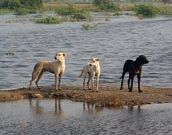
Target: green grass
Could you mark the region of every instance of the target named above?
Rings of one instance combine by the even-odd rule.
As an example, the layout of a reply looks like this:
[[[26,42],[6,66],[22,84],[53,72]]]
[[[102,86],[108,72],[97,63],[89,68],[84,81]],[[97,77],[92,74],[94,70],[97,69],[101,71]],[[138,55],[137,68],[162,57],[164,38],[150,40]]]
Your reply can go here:
[[[9,14],[10,13],[14,13],[14,10],[6,9],[0,9],[0,15]]]
[[[172,15],[172,5],[168,4],[170,5],[167,4],[165,5],[159,5],[158,7],[160,11],[160,15]]]
[[[44,7],[36,9],[24,8],[8,9],[4,8],[0,8],[0,15],[4,14],[13,13],[16,15],[22,15],[31,14],[39,12],[42,15],[46,13],[47,11],[51,11],[54,15],[54,13],[59,15],[60,16],[60,20],[58,17],[54,17],[48,16],[37,20],[36,22],[39,23],[53,24],[57,24],[63,21],[80,21],[91,20],[91,16],[90,12],[100,11],[103,12],[108,13],[110,12],[114,14],[112,15],[121,15],[122,13],[122,11],[132,11],[130,15],[137,15],[141,17],[153,17],[159,15],[172,15],[172,5],[168,4],[153,4],[143,4],[145,3],[139,4],[128,3],[116,4],[116,5],[113,3],[96,6],[92,4],[62,4],[55,3],[51,4],[47,4],[42,6]]]
[[[60,7],[55,10],[56,13],[63,16],[72,15],[75,11],[74,7],[70,6],[65,7],[65,6],[61,7]]]
[[[116,3],[115,4],[113,0],[94,0],[93,2],[96,7],[103,11],[108,11],[112,12],[115,11],[119,11],[119,7]]]
[[[160,12],[158,7],[155,6],[151,4],[146,5],[148,4],[140,4],[135,6],[135,11],[137,15],[142,15],[144,17],[153,17],[157,15],[159,15]]]
[[[97,27],[98,23],[96,24],[92,23],[94,24],[89,23],[85,23],[81,25],[83,30],[89,30],[93,29]]]
[[[86,20],[90,19],[90,12],[88,12],[88,11],[81,8],[79,8],[75,6],[70,4],[70,5],[57,8],[55,11],[58,15],[65,16],[69,16],[71,20],[75,20],[78,21],[82,20]]]
[[[61,23],[61,20],[57,17],[48,16],[37,20],[36,19],[36,23],[43,24],[57,24]]]
[[[15,10],[15,15],[20,15],[33,14],[37,13],[37,10],[35,9],[21,8],[19,8]]]

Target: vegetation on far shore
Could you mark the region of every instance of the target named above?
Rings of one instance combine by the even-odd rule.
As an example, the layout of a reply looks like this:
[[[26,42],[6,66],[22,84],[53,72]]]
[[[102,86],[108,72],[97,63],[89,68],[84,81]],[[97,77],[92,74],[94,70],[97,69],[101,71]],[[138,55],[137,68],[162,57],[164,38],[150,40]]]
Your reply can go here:
[[[36,23],[47,24],[57,24],[61,23],[61,20],[57,17],[48,16],[37,20],[36,19]]]
[[[160,11],[159,8],[155,7],[157,6],[150,5],[140,4],[141,5],[136,5],[135,10],[136,14],[139,15],[143,16],[144,17],[153,17],[159,14]]]
[[[22,15],[38,13],[42,14],[45,12],[49,11],[53,13],[55,15],[52,17],[50,16],[39,18],[35,21],[36,23],[57,24],[64,21],[80,21],[91,20],[91,17],[90,12],[110,12],[114,14],[112,15],[120,15],[125,11],[129,11],[127,14],[129,15],[131,10],[133,16],[135,14],[136,15],[140,17],[140,16],[144,18],[147,17],[152,17],[160,15],[172,15],[172,4],[154,3],[123,3],[115,2],[112,0],[94,0],[92,4],[81,4],[69,3],[55,2],[50,4],[48,3],[43,3],[42,0],[1,0],[0,3],[0,14],[14,13],[16,15]]]

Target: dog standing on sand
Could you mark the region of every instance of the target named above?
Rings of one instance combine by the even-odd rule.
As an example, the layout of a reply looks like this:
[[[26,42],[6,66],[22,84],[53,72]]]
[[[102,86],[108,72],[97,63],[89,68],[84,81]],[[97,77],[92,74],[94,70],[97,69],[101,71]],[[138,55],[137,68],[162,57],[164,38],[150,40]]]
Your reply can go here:
[[[138,92],[143,92],[140,89],[140,81],[141,77],[142,65],[149,63],[149,62],[146,57],[147,56],[141,55],[138,57],[137,57],[135,61],[131,60],[126,60],[124,65],[123,68],[123,72],[121,77],[122,81],[121,79],[121,85],[120,90],[124,89],[123,88],[123,80],[126,72],[129,72],[128,86],[129,92],[132,92],[133,84],[134,76],[137,75],[138,81]],[[131,84],[130,86],[130,82],[131,80]]]
[[[34,67],[32,74],[32,79],[30,81],[29,89],[31,89],[32,83],[34,80],[38,89],[39,89],[38,83],[42,76],[44,72],[49,72],[54,74],[55,82],[55,90],[57,90],[57,87],[59,91],[61,88],[60,83],[61,85],[61,80],[63,73],[64,75],[65,69],[65,61],[66,53],[60,52],[58,53],[56,53],[55,57],[55,61],[41,61],[37,63]],[[57,76],[58,78],[58,88],[57,85]]]
[[[92,91],[94,91],[94,79],[96,79],[96,90],[98,93],[99,84],[100,68],[100,60],[97,58],[91,58],[89,63],[83,67],[83,68],[79,77],[83,77],[82,76],[84,77],[83,84],[83,89],[86,90],[85,84],[86,78],[88,75],[88,80],[87,85],[88,89],[90,89],[89,84],[91,80]]]

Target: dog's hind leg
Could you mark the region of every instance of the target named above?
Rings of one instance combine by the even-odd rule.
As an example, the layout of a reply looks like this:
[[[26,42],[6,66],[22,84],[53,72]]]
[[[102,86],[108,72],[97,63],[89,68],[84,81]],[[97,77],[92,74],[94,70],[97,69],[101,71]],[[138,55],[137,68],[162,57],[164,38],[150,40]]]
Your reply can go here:
[[[40,89],[40,86],[39,88],[38,83],[42,76],[43,75],[43,71],[41,71],[36,79],[35,83],[38,89]]]
[[[32,79],[30,81],[29,89],[31,89],[32,83],[33,81],[37,79],[39,75],[42,70],[42,67],[38,62],[34,67],[32,74]]]
[[[34,76],[34,70],[32,74],[32,79],[30,80],[29,89],[31,89],[32,83],[36,78],[36,76]]]
[[[32,74],[32,79],[30,81],[29,89],[31,89],[32,83],[37,77],[37,75],[36,71],[33,71]]]
[[[30,90],[32,85],[32,81],[34,80],[30,80],[29,89]]]
[[[120,90],[124,89],[123,88],[123,82],[125,74],[125,72],[123,70],[122,76],[119,78],[123,80],[121,80],[121,85]]]

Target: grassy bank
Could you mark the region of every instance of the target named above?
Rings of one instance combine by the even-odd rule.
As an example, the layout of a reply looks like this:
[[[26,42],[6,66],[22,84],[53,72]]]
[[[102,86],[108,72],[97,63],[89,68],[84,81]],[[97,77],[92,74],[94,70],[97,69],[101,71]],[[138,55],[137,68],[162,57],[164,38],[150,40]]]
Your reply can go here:
[[[160,11],[160,15],[170,15],[171,17],[172,13],[172,4],[170,5],[159,5],[158,7]]]
[[[11,14],[9,13],[14,13],[14,10],[6,9],[0,8],[0,15]]]
[[[54,4],[43,3],[43,6],[38,8],[13,8],[15,9],[0,8],[0,14],[14,13],[16,15],[22,15],[38,13],[42,15],[42,18],[36,18],[36,23],[56,24],[60,22],[69,21],[90,21],[92,20],[90,12],[105,12],[108,17],[108,12],[114,13],[112,14],[114,15],[121,15],[124,13],[128,15],[136,15],[143,18],[149,17],[153,17],[161,15],[172,15],[172,5],[170,4],[151,3],[118,3],[102,4],[98,5],[94,4],[78,4],[66,3],[68,4],[60,3],[52,3]],[[43,16],[43,15],[48,12],[54,16],[50,17],[52,16]]]
[[[49,16],[39,19],[36,20],[36,23],[43,24],[58,24],[62,22],[60,18],[56,17]]]
[[[40,90],[37,89],[31,90],[24,88],[13,90],[4,91],[0,91],[0,101],[7,101],[18,100],[24,98],[57,98],[68,99],[74,101],[80,101],[85,102],[98,103],[102,106],[116,107],[120,107],[125,105],[128,106],[157,103],[167,103],[172,102],[172,95],[171,93],[172,89],[170,88],[156,88],[146,87],[142,88],[143,92],[144,93],[138,93],[136,89],[132,92],[128,92],[128,90],[127,89],[121,90],[115,86],[105,85],[102,84],[100,87],[100,91],[98,93],[90,91],[83,91],[81,87],[75,86],[63,86],[63,90],[61,91],[55,91],[51,88],[45,88],[45,87]]]

